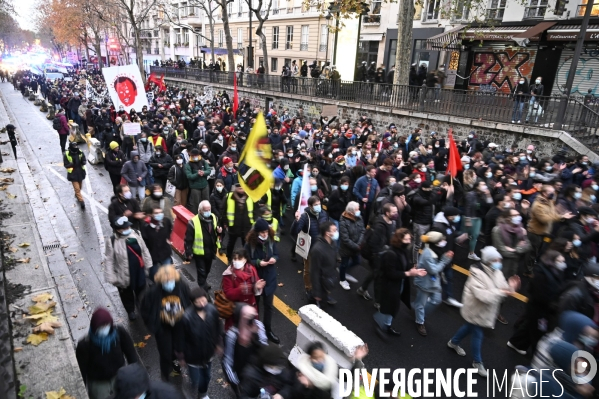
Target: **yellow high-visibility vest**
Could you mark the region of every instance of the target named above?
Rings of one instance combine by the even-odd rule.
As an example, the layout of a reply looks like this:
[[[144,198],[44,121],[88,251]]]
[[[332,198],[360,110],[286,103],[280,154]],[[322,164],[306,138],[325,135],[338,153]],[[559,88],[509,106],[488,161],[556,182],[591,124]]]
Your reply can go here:
[[[234,192],[230,192],[227,196],[227,213],[228,226],[234,226],[235,212],[235,201],[232,197]],[[251,198],[248,196],[246,200],[246,204],[249,218],[251,224],[254,225],[254,219],[253,214],[254,204]]]
[[[204,244],[203,233],[200,220],[199,215],[195,215],[192,219],[194,226],[195,236],[192,249],[194,255],[204,255]],[[211,215],[213,222],[215,231],[217,227],[217,218],[213,213]],[[218,239],[216,240],[217,248],[220,248],[220,243]]]
[[[65,156],[70,164],[72,164],[73,160],[68,150],[65,152]],[[67,173],[69,174],[73,172],[73,168],[67,168]],[[83,155],[80,151],[79,156],[80,156],[79,158],[81,162]],[[85,165],[81,165],[82,169],[85,170]]]

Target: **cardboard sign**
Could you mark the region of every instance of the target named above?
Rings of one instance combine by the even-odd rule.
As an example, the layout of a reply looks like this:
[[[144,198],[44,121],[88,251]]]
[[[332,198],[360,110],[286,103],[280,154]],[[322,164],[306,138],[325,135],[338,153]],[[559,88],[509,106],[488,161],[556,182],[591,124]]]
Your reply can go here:
[[[325,116],[331,117],[333,116],[337,116],[338,112],[338,108],[337,105],[323,105],[322,115]]]
[[[154,99],[154,93],[150,91],[151,92],[146,92],[146,96],[148,101],[148,106],[151,106]]]
[[[123,130],[125,135],[136,135],[141,133],[141,127],[139,123],[124,123],[123,126]]]

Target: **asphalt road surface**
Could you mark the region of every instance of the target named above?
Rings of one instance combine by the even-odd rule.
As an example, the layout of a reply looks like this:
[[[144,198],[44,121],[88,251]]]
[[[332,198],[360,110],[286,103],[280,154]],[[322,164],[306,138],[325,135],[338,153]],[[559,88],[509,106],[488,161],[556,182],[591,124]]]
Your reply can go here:
[[[95,306],[106,306],[113,312],[116,320],[127,327],[136,343],[146,343],[137,351],[153,379],[159,379],[158,353],[153,337],[144,339],[149,334],[140,319],[129,323],[115,288],[104,282],[102,271],[103,241],[112,234],[106,212],[112,195],[109,177],[102,164],[87,166],[87,178],[83,185],[88,209],[83,213],[77,204],[71,184],[66,181],[66,171],[62,165],[58,136],[43,113],[9,84],[1,83],[0,89],[4,103],[10,115],[16,122],[19,141],[18,157],[25,156],[34,173],[42,173],[51,183],[54,191],[46,194],[57,197],[62,208],[52,214],[55,232],[68,247],[63,249],[64,257],[71,262],[70,268],[90,316]],[[352,284],[352,290],[346,292],[338,285],[332,295],[339,303],[323,308],[368,344],[370,354],[364,359],[367,369],[376,368],[428,368],[453,369],[471,367],[470,342],[467,337],[461,345],[467,352],[467,357],[460,357],[446,346],[447,342],[464,322],[457,309],[442,304],[426,315],[427,338],[418,335],[412,313],[404,306],[392,325],[403,333],[401,337],[382,339],[376,334],[373,316],[376,310],[372,301],[366,301],[355,293],[359,284]],[[297,309],[307,304],[303,286],[301,258],[296,263],[290,260],[291,247],[295,245],[287,233],[282,236],[279,249],[278,280],[281,286],[277,288],[275,304],[277,309],[273,318],[273,330],[280,337],[282,349],[287,352],[294,346],[296,335]],[[508,325],[497,324],[494,330],[486,330],[482,352],[485,366],[502,374],[506,370],[513,371],[514,366],[528,363],[529,359],[506,347],[506,343],[512,333],[515,322],[524,309],[523,299],[507,298],[502,312],[508,321]],[[234,397],[224,382],[220,365],[215,361],[209,395],[214,398]],[[469,266],[466,250],[461,248],[456,253],[455,263],[461,266],[462,272],[454,272],[454,289],[459,300],[466,277],[463,273]],[[221,259],[216,259],[208,280],[212,287],[219,287],[222,273],[226,267]],[[175,264],[182,269],[186,282],[194,286],[196,273],[193,263],[185,265],[174,255]],[[479,377],[475,387],[478,397],[487,397],[486,380]],[[360,281],[367,275],[367,269],[362,266],[353,268],[350,273]],[[291,223],[292,213],[288,212],[285,220],[287,228]],[[174,377],[173,382],[182,386],[182,377]],[[80,148],[87,153],[87,146],[81,143]]]

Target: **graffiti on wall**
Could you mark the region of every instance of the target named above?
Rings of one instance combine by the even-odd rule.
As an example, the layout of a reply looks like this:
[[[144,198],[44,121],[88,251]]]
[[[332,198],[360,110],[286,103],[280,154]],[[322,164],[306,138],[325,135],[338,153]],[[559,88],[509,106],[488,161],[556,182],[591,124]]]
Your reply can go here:
[[[526,77],[529,81],[533,70],[536,51],[534,50],[523,51],[519,50],[509,50],[507,49],[495,52],[488,50],[475,53],[472,68],[474,70],[469,81],[469,89],[476,90],[484,87],[487,91],[491,86],[498,92],[508,93],[512,91],[521,76]]]
[[[599,51],[592,51],[582,55],[579,61],[573,83],[571,93],[574,94],[586,95],[589,89],[591,89],[594,95],[599,95]],[[559,67],[555,81],[554,92],[557,90],[559,94],[563,92],[565,87],[572,61],[572,57],[568,57]]]

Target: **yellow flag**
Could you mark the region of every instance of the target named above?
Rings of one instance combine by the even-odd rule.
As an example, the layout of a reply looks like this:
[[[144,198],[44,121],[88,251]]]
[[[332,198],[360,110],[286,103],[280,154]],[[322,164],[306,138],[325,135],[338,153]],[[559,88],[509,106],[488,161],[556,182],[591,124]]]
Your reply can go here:
[[[269,166],[272,156],[271,146],[268,139],[266,124],[262,113],[259,113],[247,141],[239,161],[238,175],[240,184],[251,199],[255,202],[259,201],[267,192],[270,189],[274,179],[272,172]]]

